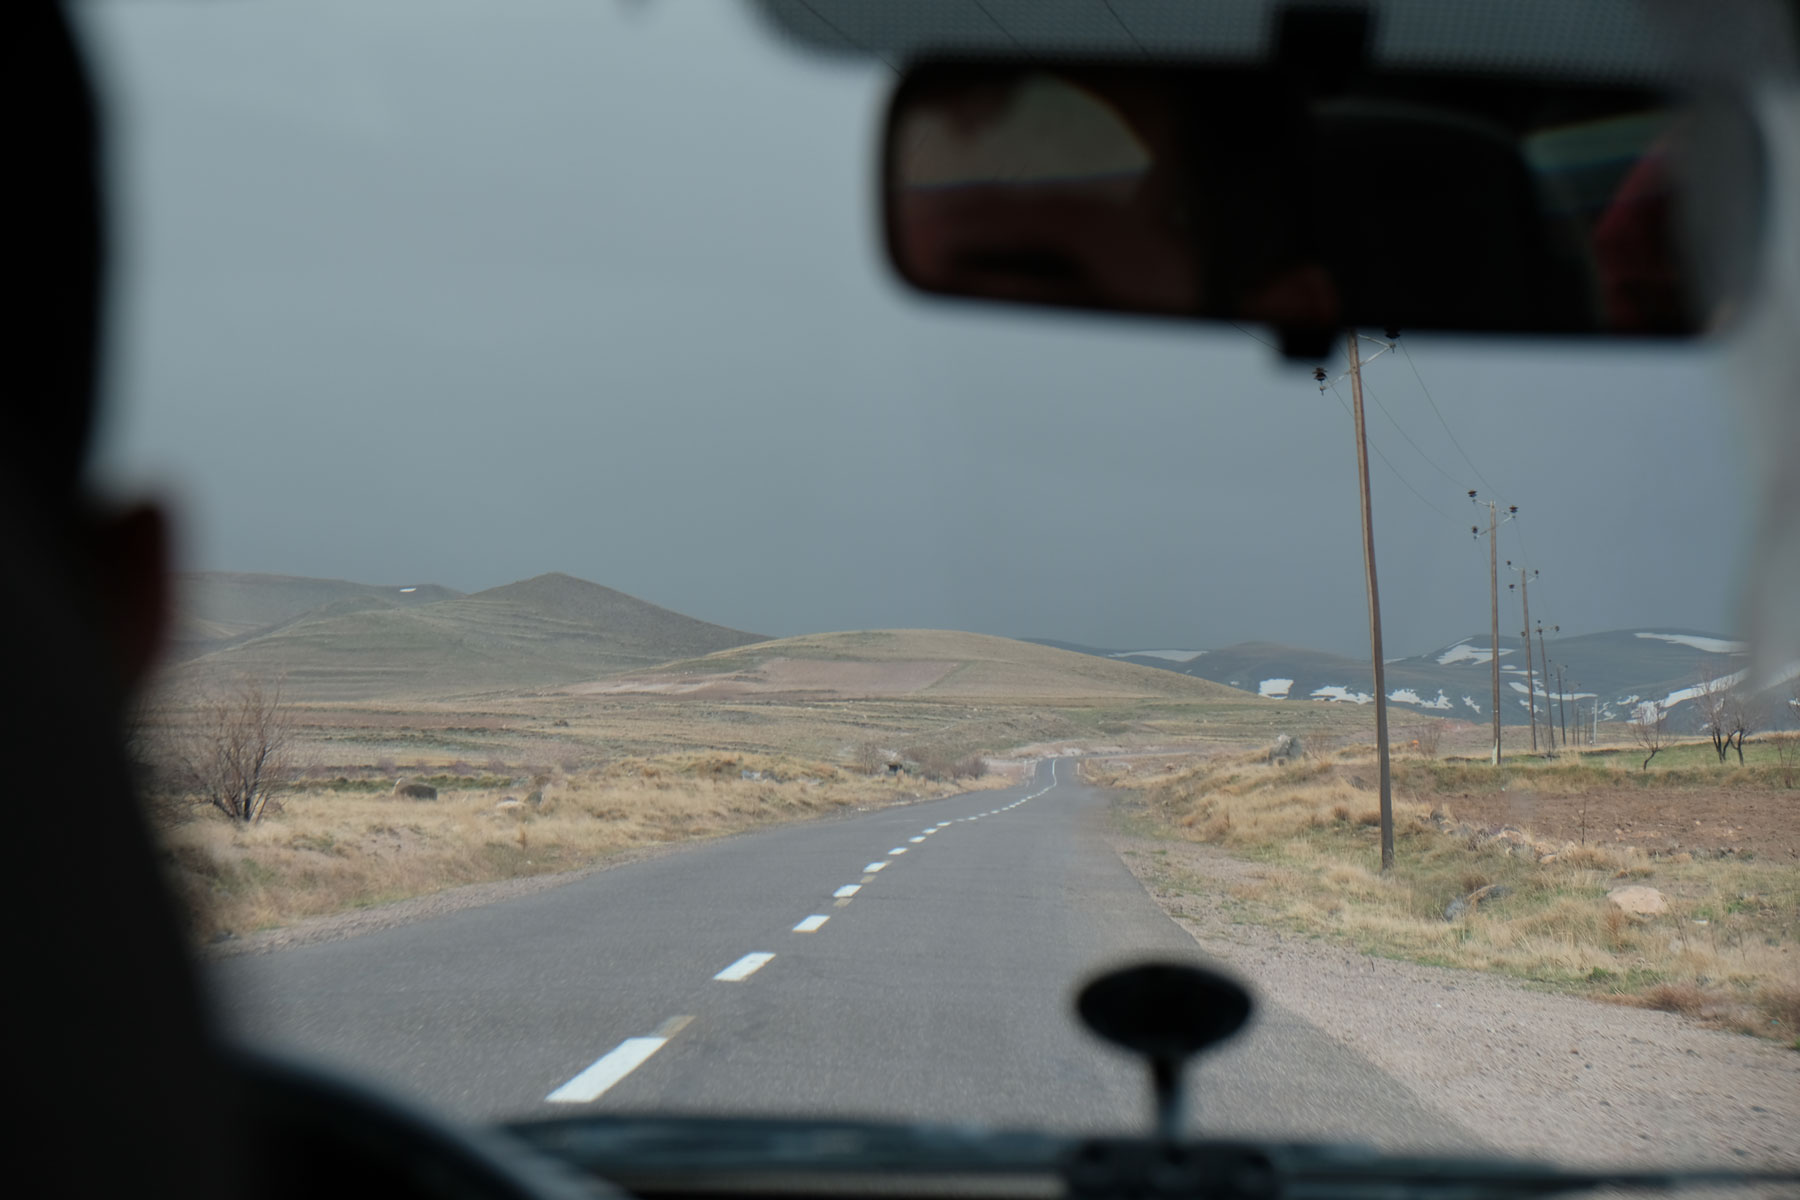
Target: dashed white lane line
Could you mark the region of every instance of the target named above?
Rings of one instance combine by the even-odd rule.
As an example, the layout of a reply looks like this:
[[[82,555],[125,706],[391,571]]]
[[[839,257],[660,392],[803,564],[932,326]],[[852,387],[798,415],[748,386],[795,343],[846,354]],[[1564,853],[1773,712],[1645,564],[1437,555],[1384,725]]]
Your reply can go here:
[[[905,854],[907,851],[906,847],[897,847],[890,850],[887,854],[891,857]]]
[[[828,915],[815,915],[807,916],[802,922],[793,927],[792,931],[806,933],[816,932],[830,919]]]
[[[731,982],[742,981],[759,970],[775,957],[774,953],[757,952],[747,954],[723,970],[713,976],[713,980]]]
[[[651,1036],[628,1038],[547,1096],[546,1102],[563,1104],[592,1102],[645,1062],[694,1018],[680,1015],[667,1021]]]
[[[916,844],[921,843],[926,839],[922,836],[916,836],[908,839],[909,843]]]
[[[861,884],[848,884],[840,887],[833,893],[834,898],[847,898],[856,894],[860,890]]]
[[[875,873],[880,871],[889,864],[885,861],[872,862],[865,866],[864,873]]]

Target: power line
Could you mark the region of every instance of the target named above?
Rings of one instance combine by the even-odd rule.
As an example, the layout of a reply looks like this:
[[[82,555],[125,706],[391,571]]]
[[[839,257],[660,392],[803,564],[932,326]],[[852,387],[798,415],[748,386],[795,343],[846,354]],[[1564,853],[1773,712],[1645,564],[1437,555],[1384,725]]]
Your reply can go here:
[[[1519,545],[1519,551],[1522,563],[1529,567],[1532,560],[1525,542],[1522,529],[1516,527],[1514,533]],[[1543,586],[1540,581],[1540,591]]]
[[[1504,502],[1504,497],[1480,472],[1447,423],[1423,379],[1404,341],[1396,339],[1394,344],[1401,350],[1421,390],[1433,412],[1451,443],[1476,477],[1488,490],[1489,494]],[[1514,534],[1519,546],[1520,562],[1530,568],[1532,560],[1515,515],[1508,523],[1514,525]],[[1453,478],[1420,450],[1421,456],[1448,478]],[[1376,397],[1376,403],[1392,422],[1393,419]],[[1408,436],[1407,440],[1412,444],[1412,439]],[[1414,442],[1415,450],[1419,449]],[[1544,585],[1540,581],[1540,589]]]
[[[1280,349],[1274,343],[1270,342],[1234,321],[1227,321],[1233,328],[1249,337],[1260,344],[1271,349]]]
[[[1424,461],[1445,478],[1462,490],[1466,489],[1467,480],[1459,480],[1442,467],[1420,447],[1368,386],[1365,379],[1365,391],[1388,420],[1406,441]]]
[[[1148,58],[1149,52],[1133,31],[1126,24],[1114,8],[1110,0],[1102,0],[1103,5],[1113,20],[1132,42],[1139,52]]]
[[[1425,397],[1452,444],[1489,494],[1504,499],[1499,490],[1492,485],[1481,473],[1453,433],[1434,400],[1404,342],[1398,343]]]
[[[999,21],[993,15],[981,0],[973,0],[974,5],[994,28],[1005,36],[1015,47],[1023,49],[1017,37]]]
[[[809,0],[793,0],[852,49],[875,58],[897,76],[901,74],[899,68],[885,56],[870,47],[864,45],[818,11]]]
[[[1460,521],[1437,507],[1428,499],[1403,476],[1374,442],[1370,439],[1369,447],[1384,464],[1399,482],[1423,504],[1441,517],[1460,526]],[[1348,416],[1349,409],[1334,381],[1328,386]]]

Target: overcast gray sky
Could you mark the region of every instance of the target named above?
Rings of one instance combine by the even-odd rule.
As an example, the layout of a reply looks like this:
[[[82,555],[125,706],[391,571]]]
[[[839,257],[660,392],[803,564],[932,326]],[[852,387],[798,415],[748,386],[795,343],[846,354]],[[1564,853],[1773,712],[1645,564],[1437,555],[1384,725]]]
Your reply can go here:
[[[871,181],[877,122],[892,77],[885,69],[798,57],[735,4],[432,0],[278,0],[226,5],[129,1],[83,9],[114,112],[123,263],[105,473],[122,487],[151,484],[179,502],[188,566],[483,588],[552,569],[573,573],[712,621],[772,634],[866,627],[951,627],[1120,647],[1205,647],[1265,638],[1354,653],[1367,648],[1352,439],[1347,414],[1295,367],[1237,331],[944,305],[905,294],[880,257]],[[1412,359],[1477,471],[1523,512],[1501,551],[1542,571],[1532,609],[1570,633],[1630,626],[1729,628],[1747,510],[1740,438],[1716,354],[1688,348],[1625,352],[1411,336]],[[1403,357],[1370,366],[1372,441],[1437,513],[1376,461],[1374,483],[1388,653],[1414,653],[1487,628],[1487,570],[1464,490],[1485,487],[1447,438]]]

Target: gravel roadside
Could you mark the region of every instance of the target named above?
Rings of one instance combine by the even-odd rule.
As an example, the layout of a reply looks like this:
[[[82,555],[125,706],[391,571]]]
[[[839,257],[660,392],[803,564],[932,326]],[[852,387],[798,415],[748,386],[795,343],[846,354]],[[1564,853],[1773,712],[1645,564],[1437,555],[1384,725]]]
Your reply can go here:
[[[1204,950],[1240,973],[1257,991],[1298,1014],[1371,1061],[1500,1152],[1546,1157],[1572,1165],[1715,1165],[1800,1167],[1800,1054],[1772,1042],[1700,1028],[1672,1014],[1622,1007],[1536,990],[1504,977],[1365,956],[1345,947],[1253,924],[1226,902],[1230,885],[1259,878],[1260,867],[1209,846],[1119,835],[1111,839],[1123,860],[1158,903],[1192,934]],[[1160,882],[1177,873],[1202,890],[1172,889]]]

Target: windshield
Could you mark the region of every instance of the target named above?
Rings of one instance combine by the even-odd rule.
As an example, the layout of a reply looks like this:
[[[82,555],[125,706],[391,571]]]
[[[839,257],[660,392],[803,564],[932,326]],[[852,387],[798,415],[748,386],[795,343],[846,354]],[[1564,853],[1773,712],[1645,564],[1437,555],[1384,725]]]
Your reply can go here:
[[[1753,679],[1737,611],[1756,508],[1745,466],[1758,440],[1711,343],[1611,348],[1366,331],[1319,364],[1283,361],[1260,329],[1045,313],[933,300],[905,291],[881,252],[874,162],[893,66],[801,51],[737,4],[267,2],[230,5],[90,3],[77,12],[109,112],[119,255],[103,478],[170,497],[183,533],[173,632],[134,731],[169,874],[187,902],[217,1010],[239,1038],[324,1062],[471,1121],[608,1113],[785,1114],[1117,1132],[1149,1127],[1143,1067],[1081,1029],[1070,998],[1096,970],[1149,957],[1219,964],[1259,999],[1249,1031],[1190,1075],[1191,1130],[1535,1154],[1571,1162],[1798,1163],[1800,671]],[[1391,766],[1379,765],[1353,404],[1365,403]],[[1381,870],[1384,780],[1395,865]]]

